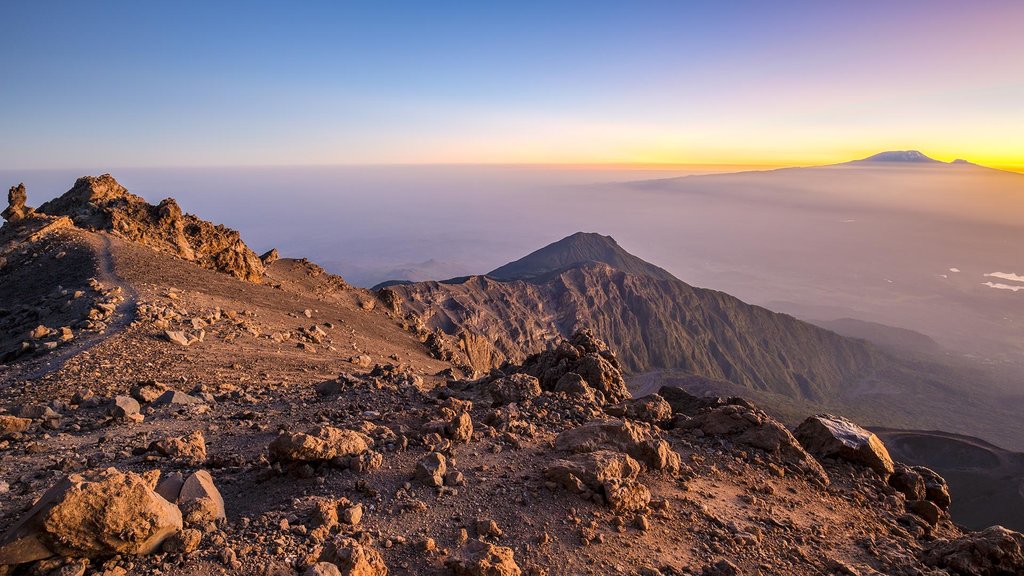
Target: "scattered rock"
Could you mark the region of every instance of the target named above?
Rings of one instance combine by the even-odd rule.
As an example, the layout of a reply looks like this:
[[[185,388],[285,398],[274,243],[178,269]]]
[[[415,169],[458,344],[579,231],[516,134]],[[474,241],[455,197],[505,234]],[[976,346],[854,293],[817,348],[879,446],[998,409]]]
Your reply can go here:
[[[174,390],[168,390],[152,401],[151,406],[155,407],[172,406],[178,406],[201,405],[206,403],[202,399]]]
[[[530,400],[539,397],[542,392],[539,380],[533,376],[521,373],[495,379],[487,384],[486,393],[496,405],[502,405]]]

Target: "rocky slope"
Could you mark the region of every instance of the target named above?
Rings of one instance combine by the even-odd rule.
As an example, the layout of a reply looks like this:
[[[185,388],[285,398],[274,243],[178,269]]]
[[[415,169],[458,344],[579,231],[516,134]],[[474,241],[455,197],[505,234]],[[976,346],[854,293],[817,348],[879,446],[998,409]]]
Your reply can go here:
[[[792,430],[745,399],[695,397],[672,387],[640,399],[630,399],[616,351],[585,330],[478,379],[455,379],[452,363],[438,360],[368,291],[355,289],[306,261],[276,260],[257,285],[111,234],[67,225],[45,231],[8,222],[0,233],[12,246],[0,282],[0,307],[13,310],[44,294],[53,305],[32,306],[31,322],[54,327],[77,292],[90,289],[119,298],[100,326],[53,346],[37,346],[0,367],[0,574],[118,575],[219,574],[384,576],[388,574],[499,576],[562,574],[696,575],[779,574],[889,575],[1014,574],[1024,570],[1024,535],[998,527],[970,533],[951,521],[947,508],[958,497],[931,471],[895,463],[876,436],[840,416],[814,415]],[[25,335],[29,342],[51,342],[52,336]]]
[[[109,231],[123,238],[172,254],[208,269],[227,273],[247,281],[258,282],[265,269],[259,257],[242,242],[238,232],[220,225],[215,225],[183,212],[174,199],[166,199],[154,206],[128,191],[107,173],[101,176],[79,178],[71,189],[61,196],[40,206],[38,212],[53,216],[69,216],[79,228]]]
[[[835,396],[836,390],[868,376],[887,359],[872,346],[744,302],[721,292],[693,287],[630,255],[615,244],[612,262],[627,261],[631,272],[588,258],[575,262],[579,236],[575,235],[501,269],[506,281],[480,276],[443,282],[426,282],[384,288],[381,297],[413,315],[420,329],[441,332],[454,342],[448,347],[473,368],[483,371],[509,360],[514,362],[579,329],[589,327],[616,350],[625,367],[633,373],[670,369],[736,383],[751,389],[781,393],[794,398],[819,399]],[[526,267],[538,253],[545,256],[536,269]],[[614,244],[610,238],[592,235],[602,245]],[[564,262],[572,264],[549,272],[547,266]],[[511,270],[523,277],[510,278]]]

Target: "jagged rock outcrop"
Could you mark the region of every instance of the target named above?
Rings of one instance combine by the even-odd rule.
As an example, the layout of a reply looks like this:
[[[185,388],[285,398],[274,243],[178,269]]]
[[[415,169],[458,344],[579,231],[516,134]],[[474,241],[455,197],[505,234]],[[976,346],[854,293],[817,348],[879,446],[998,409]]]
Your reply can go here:
[[[132,194],[107,173],[97,177],[90,176],[79,178],[71,189],[63,195],[40,206],[38,211],[51,216],[69,216],[76,225],[85,229],[110,231],[125,238],[177,256],[206,268],[226,273],[251,282],[259,282],[264,272],[264,263],[241,239],[239,233],[222,225],[215,225],[189,214],[184,214],[174,199],[166,199],[155,206]]]
[[[615,350],[624,369],[637,374],[661,369],[676,370],[793,397],[814,400],[833,397],[844,385],[868,376],[889,360],[867,342],[846,338],[788,316],[750,305],[721,292],[693,287],[651,265],[623,259],[617,249],[608,262],[596,260],[606,251],[586,251],[587,258],[574,253],[552,254],[501,270],[501,279],[483,276],[391,286],[378,291],[381,298],[414,317],[424,337],[439,330],[451,342],[441,347],[478,371],[485,371],[505,361],[516,363],[586,326]],[[549,271],[549,266],[566,261],[567,266]],[[539,268],[524,265],[534,262]]]
[[[570,338],[562,341],[554,348],[529,356],[518,366],[505,366],[515,372],[519,372],[538,378],[542,389],[555,391],[567,376],[573,375],[602,396],[605,402],[620,402],[630,397],[618,360],[605,343],[597,338],[591,330],[585,329],[577,332]]]
[[[9,205],[2,213],[2,217],[9,222],[17,222],[30,217],[35,213],[34,209],[26,206],[27,196],[26,189],[23,183],[9,188],[8,201]]]

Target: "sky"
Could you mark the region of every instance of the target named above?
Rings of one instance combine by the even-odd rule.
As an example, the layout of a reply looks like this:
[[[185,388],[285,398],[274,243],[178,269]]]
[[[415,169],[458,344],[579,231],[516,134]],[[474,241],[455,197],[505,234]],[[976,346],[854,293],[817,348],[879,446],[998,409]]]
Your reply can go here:
[[[1024,170],[1024,1],[861,1],[857,2],[358,2],[0,2],[0,73],[5,81],[0,94],[0,169],[359,164],[486,163],[800,165],[840,162],[889,149],[918,149],[943,161],[962,157],[985,165]]]

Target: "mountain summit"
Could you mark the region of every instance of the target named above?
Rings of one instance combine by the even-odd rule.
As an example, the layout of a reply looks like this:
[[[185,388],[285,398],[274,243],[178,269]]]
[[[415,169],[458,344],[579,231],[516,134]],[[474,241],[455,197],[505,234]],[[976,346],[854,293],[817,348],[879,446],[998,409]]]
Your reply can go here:
[[[520,259],[502,266],[490,272],[487,276],[500,280],[531,280],[552,272],[588,263],[601,263],[626,273],[651,277],[662,280],[677,280],[670,273],[627,252],[611,237],[594,233],[578,232],[563,239],[535,251]]]
[[[859,163],[873,163],[877,162],[896,163],[943,163],[932,158],[916,150],[907,150],[903,151],[885,151],[854,162]]]

